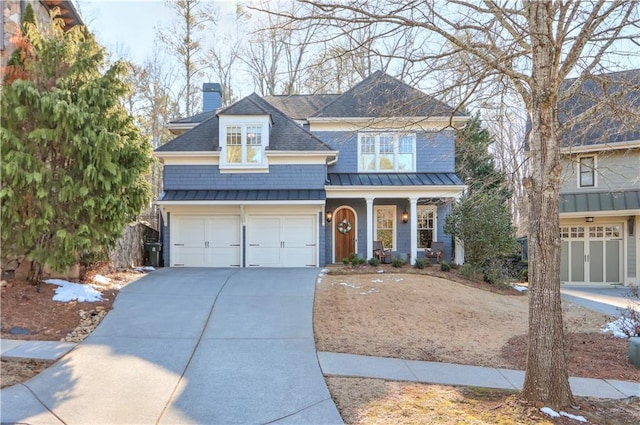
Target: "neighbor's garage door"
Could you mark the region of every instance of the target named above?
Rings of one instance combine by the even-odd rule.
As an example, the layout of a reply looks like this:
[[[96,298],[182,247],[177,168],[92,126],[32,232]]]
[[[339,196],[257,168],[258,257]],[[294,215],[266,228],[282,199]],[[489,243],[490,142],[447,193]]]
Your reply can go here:
[[[247,222],[247,267],[294,267],[317,266],[317,224],[315,215],[299,215],[283,216],[261,215],[249,215]]]
[[[171,217],[171,232],[170,239],[171,243],[170,262],[172,267],[221,267],[240,266],[240,217],[233,215],[222,215],[202,216],[179,215]]]

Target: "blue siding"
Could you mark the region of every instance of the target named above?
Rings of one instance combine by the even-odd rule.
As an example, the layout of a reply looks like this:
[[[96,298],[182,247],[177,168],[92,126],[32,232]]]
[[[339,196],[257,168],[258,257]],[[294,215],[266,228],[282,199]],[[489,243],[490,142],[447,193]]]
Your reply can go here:
[[[416,145],[417,155],[416,162],[417,172],[455,172],[455,155],[454,134],[453,130],[444,130],[440,132],[422,133],[417,133]]]
[[[318,215],[319,236],[318,245],[319,262],[318,266],[321,267],[328,263],[325,259],[325,252],[326,234],[325,230],[327,226],[327,224],[323,216],[322,211]],[[325,224],[323,227],[323,223]]]
[[[169,190],[225,190],[248,189],[323,189],[326,178],[326,165],[286,165],[270,166],[268,173],[241,173],[221,174],[217,166],[209,165],[165,165],[164,170],[164,189]]]
[[[443,130],[439,132],[421,132],[416,134],[416,172],[455,172],[455,157],[454,130]],[[340,151],[338,162],[329,167],[328,173],[348,173],[358,172],[357,153],[357,132],[329,132],[324,131],[312,133],[334,149]]]

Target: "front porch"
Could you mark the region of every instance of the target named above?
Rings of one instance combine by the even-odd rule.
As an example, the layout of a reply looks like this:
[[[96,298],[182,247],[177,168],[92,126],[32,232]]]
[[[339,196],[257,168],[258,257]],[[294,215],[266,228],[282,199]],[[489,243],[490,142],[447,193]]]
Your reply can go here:
[[[425,248],[430,247],[432,241],[443,241],[445,246],[444,261],[462,264],[464,259],[462,244],[455,245],[450,234],[444,233],[444,223],[451,210],[451,204],[455,201],[455,197],[422,197],[400,198],[391,195],[363,198],[328,198],[325,207],[325,258],[327,263],[339,263],[353,252],[366,259],[373,258],[374,241],[381,241],[386,249],[391,249],[393,257],[410,258],[410,264],[414,264],[416,258],[424,258]]]

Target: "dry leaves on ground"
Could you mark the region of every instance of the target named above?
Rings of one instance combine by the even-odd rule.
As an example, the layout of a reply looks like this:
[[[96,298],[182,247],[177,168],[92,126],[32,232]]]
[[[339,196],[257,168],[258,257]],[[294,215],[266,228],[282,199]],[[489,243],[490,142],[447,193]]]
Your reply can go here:
[[[325,275],[317,285],[314,316],[314,327],[318,350],[367,355],[496,367],[524,369],[528,312],[527,297],[519,295],[502,295],[431,276],[411,274]],[[564,301],[563,312],[567,334],[576,334],[575,338],[569,339],[570,351],[569,371],[572,376],[601,377],[640,381],[640,370],[630,365],[626,359],[626,340],[614,338],[599,331],[613,318]]]

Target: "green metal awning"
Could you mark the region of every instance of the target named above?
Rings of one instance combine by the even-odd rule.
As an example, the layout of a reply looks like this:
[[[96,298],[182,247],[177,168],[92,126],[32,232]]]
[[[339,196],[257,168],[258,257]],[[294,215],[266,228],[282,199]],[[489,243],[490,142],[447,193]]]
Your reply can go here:
[[[629,191],[607,192],[584,193],[576,194],[564,194],[560,195],[559,210],[560,214],[566,213],[589,212],[612,211],[640,210],[640,190],[631,190]]]

